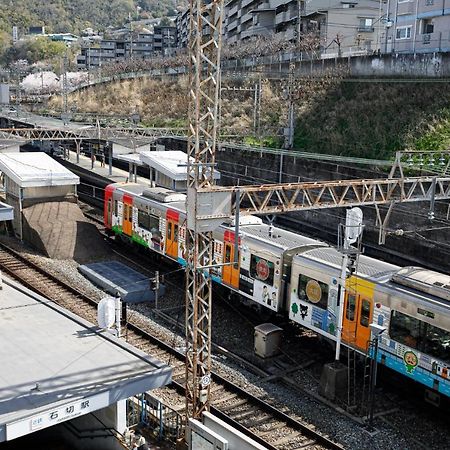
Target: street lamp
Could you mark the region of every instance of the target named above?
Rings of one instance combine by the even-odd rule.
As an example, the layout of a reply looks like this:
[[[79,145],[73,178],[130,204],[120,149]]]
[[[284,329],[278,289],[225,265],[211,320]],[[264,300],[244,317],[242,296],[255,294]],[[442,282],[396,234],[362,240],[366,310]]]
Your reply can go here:
[[[373,363],[371,364],[370,381],[370,386],[369,397],[370,407],[368,425],[369,430],[373,430],[374,408],[375,393],[377,372],[377,361],[379,341],[382,334],[386,331],[386,327],[373,323],[369,325],[372,337],[371,342],[371,346],[373,350],[372,356],[373,358]]]

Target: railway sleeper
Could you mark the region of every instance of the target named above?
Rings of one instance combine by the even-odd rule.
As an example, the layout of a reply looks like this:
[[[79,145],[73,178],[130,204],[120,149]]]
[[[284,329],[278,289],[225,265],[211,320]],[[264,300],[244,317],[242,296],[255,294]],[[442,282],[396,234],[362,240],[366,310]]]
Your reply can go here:
[[[231,394],[223,396],[217,399],[213,399],[213,403],[215,407],[216,406],[222,403],[227,402],[231,400],[235,399],[239,396],[237,394],[233,393],[231,393]],[[226,393],[225,389],[224,392],[225,393]]]
[[[298,450],[311,447],[314,446],[313,448],[318,448],[318,445],[317,441],[309,439],[305,443],[304,439],[303,439],[298,442],[296,441],[291,441],[285,444],[281,444],[280,449],[281,450],[285,449],[289,450],[293,449]]]
[[[249,403],[247,399],[242,399],[238,401],[239,402],[228,404],[230,405],[223,405],[225,406],[221,407],[227,411],[233,411],[231,410],[241,407],[239,406],[247,405],[250,407],[252,406],[247,403]],[[239,398],[241,397],[236,397]]]
[[[284,428],[289,429],[290,427],[284,422],[276,421],[272,427],[267,429],[261,430],[259,430],[257,426],[251,431],[253,431],[260,436],[264,436],[272,434],[275,431],[279,429]]]
[[[230,415],[233,419],[240,422],[241,421],[242,421],[246,424],[244,425],[247,426],[246,420],[248,420],[255,416],[255,411],[251,409],[249,409],[249,410],[241,412],[238,412]],[[266,419],[267,421],[267,416]]]
[[[292,431],[292,432],[286,435],[284,435],[280,437],[276,440],[270,443],[275,446],[280,447],[279,446],[288,444],[300,437],[301,439],[303,436],[303,441],[307,438],[298,431]],[[306,442],[302,442],[301,446],[302,445],[307,445]],[[307,440],[312,442],[310,443],[316,443],[315,441],[311,441],[310,439]]]
[[[245,426],[248,428],[255,428],[263,424],[268,424],[272,420],[276,420],[271,416],[267,414],[263,414],[263,415],[253,420],[251,420],[247,422],[245,422]]]

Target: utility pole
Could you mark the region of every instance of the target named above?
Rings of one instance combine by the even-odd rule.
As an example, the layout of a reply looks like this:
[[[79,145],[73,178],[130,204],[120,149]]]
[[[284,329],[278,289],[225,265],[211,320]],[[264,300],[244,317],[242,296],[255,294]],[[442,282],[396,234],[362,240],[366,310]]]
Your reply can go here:
[[[91,77],[90,79],[91,63],[91,42],[89,39],[88,48],[87,60],[88,64],[88,85],[90,85]]]
[[[297,27],[297,37],[296,41],[297,43],[297,47],[301,46],[300,45],[301,39],[301,23],[302,5],[303,5],[302,0],[298,0],[297,3],[298,8]]]
[[[158,310],[159,292],[160,283],[159,278],[159,271],[155,271],[155,275],[153,279],[151,280],[152,290],[154,291],[155,305],[155,310]]]
[[[295,63],[291,62],[289,68],[289,73],[287,89],[286,88],[287,95],[288,107],[287,120],[287,124],[284,135],[285,136],[284,147],[285,149],[289,149],[293,148],[295,123],[294,108],[294,75]]]
[[[130,59],[132,58],[133,54],[133,31],[132,24],[131,13],[129,13],[130,31]]]
[[[69,119],[68,110],[68,91],[67,68],[68,58],[67,53],[67,49],[66,47],[66,52],[63,58],[62,71],[62,78],[63,100],[63,107],[62,118],[65,126],[66,125],[67,125]]]
[[[260,133],[261,106],[262,88],[261,74],[259,74],[258,80],[254,86],[254,115],[253,119],[254,131],[256,137],[259,137]]]

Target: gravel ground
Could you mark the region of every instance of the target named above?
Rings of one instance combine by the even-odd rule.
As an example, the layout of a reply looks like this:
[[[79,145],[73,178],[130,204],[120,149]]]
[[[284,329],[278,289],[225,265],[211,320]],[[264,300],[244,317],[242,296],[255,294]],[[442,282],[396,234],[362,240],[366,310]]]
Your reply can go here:
[[[448,422],[437,417],[432,419],[430,413],[423,413],[413,406],[401,404],[398,411],[376,419],[377,434],[370,435],[354,421],[324,405],[302,392],[275,382],[268,382],[248,370],[224,355],[213,355],[213,369],[240,386],[304,422],[314,425],[316,429],[349,449],[437,449],[450,448],[450,442]],[[253,353],[253,326],[262,322],[256,315],[250,317],[242,312],[243,308],[236,304],[226,305],[216,300],[224,294],[217,291],[213,313],[213,340],[254,363],[259,362]],[[284,361],[292,365],[296,365],[316,359],[318,364],[312,363],[306,368],[289,376],[303,389],[313,391],[317,390],[317,380],[321,373],[316,366],[320,367],[325,352],[312,333],[297,329],[298,336],[294,336],[293,330],[286,331],[283,343]],[[73,261],[52,260],[38,255],[35,251],[25,247],[13,239],[3,237],[0,239],[28,254],[30,258],[60,278],[98,300],[105,296],[104,292],[98,289],[83,277],[77,270],[78,264]],[[162,325],[160,320],[152,313],[153,308],[147,304],[130,306],[130,319],[135,320],[154,334],[181,350],[185,348],[184,338],[180,337],[178,327]],[[180,288],[182,281],[180,274],[175,273],[166,279],[167,295],[160,301],[160,307],[171,312],[171,316],[181,325],[184,321],[184,311],[181,307],[185,299]],[[168,401],[172,400],[168,390],[160,388],[155,395]],[[184,406],[177,397],[177,406]],[[322,349],[311,354],[311,349]],[[121,259],[115,256],[111,259]]]

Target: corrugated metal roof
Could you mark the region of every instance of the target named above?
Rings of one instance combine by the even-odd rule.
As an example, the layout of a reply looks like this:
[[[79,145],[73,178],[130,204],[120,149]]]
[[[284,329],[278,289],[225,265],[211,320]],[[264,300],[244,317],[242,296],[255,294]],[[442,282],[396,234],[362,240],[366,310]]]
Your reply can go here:
[[[41,152],[33,152],[29,153],[0,153],[0,170],[8,177],[21,187],[36,187],[80,184],[79,177],[74,174],[62,165],[45,153]]]
[[[141,159],[144,163],[174,180],[182,181],[187,179],[187,165],[188,159],[187,154],[181,151],[145,151],[140,153]],[[220,173],[214,170],[214,179],[220,179]]]
[[[377,278],[389,272],[395,271],[399,269],[399,267],[388,263],[361,255],[358,262],[357,269],[357,273],[365,276]],[[325,264],[330,264],[338,268],[340,268],[342,264],[342,254],[334,248],[328,247],[320,248],[309,250],[302,255],[303,257],[316,260]]]
[[[260,225],[254,225],[244,226],[241,228],[241,232],[252,235],[265,241],[284,248],[292,248],[307,245],[319,244],[321,242],[308,237],[299,235],[276,227],[274,227],[271,236],[269,233],[270,226],[266,224],[262,224]]]

